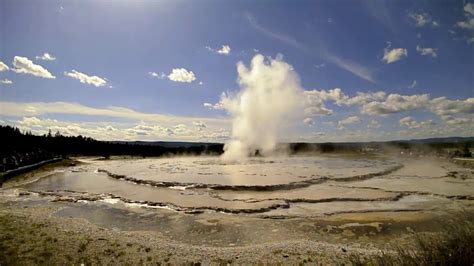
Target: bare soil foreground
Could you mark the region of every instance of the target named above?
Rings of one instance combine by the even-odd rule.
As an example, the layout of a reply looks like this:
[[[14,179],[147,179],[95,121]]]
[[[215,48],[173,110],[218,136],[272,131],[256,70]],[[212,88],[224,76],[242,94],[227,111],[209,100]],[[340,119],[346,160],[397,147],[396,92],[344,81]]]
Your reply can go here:
[[[61,265],[70,264],[217,264],[348,264],[369,263],[365,259],[392,256],[401,247],[416,247],[421,235],[431,237],[450,231],[456,236],[456,223],[472,222],[474,215],[474,180],[470,162],[454,163],[445,159],[431,158],[363,158],[350,156],[327,157],[311,157],[283,159],[278,158],[253,161],[243,165],[224,165],[212,158],[173,158],[147,159],[115,158],[111,160],[97,160],[93,158],[81,158],[51,165],[9,180],[0,191],[0,265],[35,264]],[[472,237],[472,228],[463,226],[463,234]]]

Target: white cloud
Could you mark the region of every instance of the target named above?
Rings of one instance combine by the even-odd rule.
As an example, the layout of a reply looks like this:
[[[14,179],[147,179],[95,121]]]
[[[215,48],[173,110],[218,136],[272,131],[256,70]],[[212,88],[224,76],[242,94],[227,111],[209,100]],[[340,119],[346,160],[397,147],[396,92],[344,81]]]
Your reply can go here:
[[[171,130],[167,130],[168,132],[172,132],[172,134],[181,134],[187,131],[188,129],[186,125],[182,124],[177,124],[179,125],[175,125]]]
[[[467,43],[469,44],[474,43],[474,37],[470,37],[472,38],[467,39]]]
[[[405,126],[411,129],[417,129],[432,126],[436,124],[431,120],[419,121],[421,122],[416,121],[413,117],[409,116],[407,117],[405,117],[399,120],[400,125]]]
[[[188,117],[139,112],[131,109],[120,107],[112,107],[94,108],[78,104],[61,102],[45,103],[38,102],[24,103],[0,102],[1,110],[0,120],[9,117],[19,117],[18,122],[24,117],[31,118],[23,121],[22,130],[30,130],[34,133],[42,134],[47,133],[48,129],[63,131],[73,135],[81,134],[100,139],[137,139],[148,140],[159,139],[182,140],[223,140],[229,138],[230,119],[223,118]],[[321,104],[329,112],[338,114],[338,106],[357,106],[362,114],[377,115],[386,115],[407,112],[403,117],[412,117],[414,122],[404,119],[401,124],[407,130],[400,133],[396,131],[387,130],[384,118],[373,117],[360,124],[360,130],[352,134],[351,122],[359,120],[354,118],[337,121],[331,124],[338,128],[349,128],[337,134],[328,134],[324,137],[324,141],[345,141],[428,137],[457,135],[462,136],[472,136],[474,121],[474,98],[460,99],[449,99],[445,97],[431,98],[426,94],[405,95],[387,94],[383,91],[373,92],[359,92],[353,95],[346,95],[340,88],[328,90],[312,90],[308,95],[302,95],[310,98],[308,106],[304,100],[299,102],[310,108],[310,104]],[[313,131],[284,136],[293,141],[305,138],[310,141],[321,141],[321,137],[316,138]],[[302,115],[290,121],[291,125],[300,128],[302,121],[310,126],[314,125],[315,117]],[[58,121],[42,118],[56,114],[71,114],[65,117],[80,117],[81,122],[67,121]],[[433,126],[435,119],[431,120],[420,119],[416,114],[421,113],[431,113],[438,116],[441,122]],[[216,104],[206,103],[205,108],[218,108],[220,102]],[[356,113],[349,115],[364,118],[355,110],[349,110]],[[103,120],[97,123],[88,121],[97,121],[96,116]],[[36,120],[30,117],[35,117],[41,121],[39,126]],[[409,112],[414,110],[421,111],[414,113]],[[321,125],[326,124],[322,120]],[[152,126],[150,130],[145,129]]]
[[[357,92],[356,95],[351,97],[346,95],[340,88],[328,90],[316,90],[304,91],[305,99],[303,103],[307,115],[330,115],[334,111],[326,107],[325,103],[330,100],[339,106],[343,105],[350,106],[357,105],[361,106],[361,113],[372,115],[384,115],[414,110],[426,110],[438,115],[456,114],[457,113],[463,114],[474,113],[474,98],[470,98],[463,100],[452,100],[442,97],[431,99],[428,94],[419,94],[409,95],[391,94],[387,95],[384,91],[370,92]],[[415,80],[411,85],[416,84]],[[208,107],[214,106],[210,104]]]
[[[128,124],[112,122],[85,122],[77,123],[69,121],[60,121],[53,119],[45,119],[32,116],[34,117],[25,117],[15,122],[16,126],[22,130],[30,131],[36,134],[45,134],[50,130],[53,132],[59,131],[62,135],[83,135],[102,140],[118,140],[122,139],[129,140],[154,140],[158,139],[179,140],[218,140],[217,134],[209,134],[213,137],[206,137],[209,133],[199,129],[194,130],[183,124],[177,124],[166,126],[162,126],[154,124],[148,124],[144,122],[140,122],[137,124]],[[221,133],[222,130],[215,128],[216,133]]]
[[[461,21],[457,22],[457,25],[462,28],[469,29],[474,29],[474,18],[470,18],[469,20],[469,18],[465,21]]]
[[[467,13],[471,15],[474,15],[474,4],[472,3],[468,3],[464,6],[463,10]]]
[[[26,106],[24,110],[28,113],[35,114],[37,111],[35,107],[33,106]]]
[[[312,126],[315,124],[314,120],[312,118],[308,117],[303,119],[303,123],[311,127]]]
[[[337,88],[330,91],[320,90],[321,91],[315,90],[305,91],[303,92],[304,98],[304,111],[305,115],[309,116],[330,115],[333,113],[333,110],[329,109],[325,106],[325,101],[330,99],[336,101],[340,96],[341,90]]]
[[[446,115],[457,114],[470,114],[474,113],[474,98],[469,98],[465,100],[451,100],[444,97],[439,97],[431,100],[427,106],[427,109],[440,116]]]
[[[313,105],[311,105],[305,108],[304,113],[305,115],[312,116],[329,115],[333,114],[333,110],[326,108],[322,102],[320,103],[322,104],[313,103]]]
[[[49,71],[42,67],[42,66],[34,64],[32,61],[25,57],[17,56],[15,56],[13,62],[12,61],[14,68],[11,70],[17,73],[30,74],[38,77],[50,79],[55,79],[56,77],[52,75]]]
[[[229,45],[223,45],[221,49],[217,50],[217,53],[221,54],[226,55],[230,54],[231,50],[231,49]]]
[[[387,94],[383,91],[379,91],[375,92],[358,92],[357,91],[356,96],[352,97],[345,96],[345,95],[338,101],[336,101],[337,104],[342,105],[350,105],[348,106],[357,105],[362,105],[368,103],[372,101],[377,101],[385,99],[386,95]]]
[[[182,82],[189,83],[193,82],[196,78],[195,74],[191,71],[189,71],[184,68],[176,68],[172,70],[172,71],[168,76],[169,79],[176,82]]]
[[[426,15],[426,14],[411,13],[410,12],[409,17],[415,22],[416,26],[420,27],[423,26],[429,22],[429,18]]]
[[[386,93],[382,91],[374,92],[357,92],[357,95],[353,97],[350,97],[344,94],[340,88],[336,88],[327,91],[325,90],[314,90],[304,91],[304,110],[306,115],[310,116],[329,115],[333,114],[333,110],[326,107],[325,102],[330,101],[334,101],[338,106],[345,105],[349,106],[356,105],[362,105],[374,101],[384,100],[386,96]]]
[[[0,72],[4,71],[8,71],[10,69],[6,64],[1,61],[0,62]]]
[[[427,94],[406,96],[397,94],[391,94],[383,101],[373,101],[363,105],[361,110],[363,114],[378,115],[383,115],[419,109],[426,107],[429,101],[429,95]]]
[[[324,115],[332,115],[335,111],[325,106],[328,101],[334,102],[338,106],[360,106],[360,110],[362,114],[382,116],[390,114],[405,112],[415,110],[426,110],[440,116],[451,114],[469,114],[474,113],[474,98],[470,98],[463,100],[452,100],[442,97],[431,99],[428,94],[401,95],[399,94],[387,94],[383,91],[371,92],[357,92],[355,96],[348,96],[339,88],[328,90],[308,90],[303,92],[303,100],[304,114],[308,117]],[[214,105],[208,104],[206,107],[214,109]],[[414,80],[410,87],[417,85]]]
[[[106,128],[107,131],[116,131],[117,129],[110,125],[107,125]]]
[[[208,127],[207,124],[202,121],[193,121],[192,124],[201,131],[206,128]]]
[[[367,128],[376,129],[381,127],[380,123],[376,120],[372,120],[367,124]]]
[[[50,54],[48,53],[44,53],[44,54],[40,56],[36,56],[37,61],[38,60],[51,61],[56,60],[56,58]]]
[[[406,49],[402,48],[399,48],[389,49],[390,45],[386,48],[384,50],[384,55],[382,59],[382,61],[383,61],[388,64],[401,60],[403,57],[407,57],[408,54]]]
[[[210,50],[209,51],[224,55],[229,55],[231,51],[231,47],[228,45],[224,45],[219,49],[214,49],[209,46],[206,46],[206,49]]]
[[[7,85],[9,85],[13,83],[11,80],[4,78],[6,79],[0,80],[0,83]]]
[[[145,113],[121,107],[94,108],[74,103],[60,102],[45,103],[39,102],[26,103],[0,102],[1,109],[0,120],[4,117],[18,117],[16,121],[10,118],[8,124],[15,125],[22,130],[30,131],[36,134],[46,134],[50,128],[53,132],[59,131],[66,135],[83,135],[102,140],[154,140],[158,139],[182,141],[222,141],[228,138],[228,130],[231,122],[224,118],[192,117],[170,115],[154,113]],[[46,117],[56,114],[67,114],[77,120],[58,120],[50,119]]]
[[[97,87],[101,87],[107,85],[107,80],[106,78],[102,78],[98,76],[90,76],[86,74],[79,72],[75,70],[70,71],[72,72],[64,72],[64,75],[80,81],[82,83],[92,85]]]
[[[343,129],[348,125],[352,124],[359,123],[362,121],[360,117],[358,116],[350,116],[346,118],[337,122],[338,126],[339,129]]]
[[[403,130],[396,132],[396,134],[405,138],[417,138],[436,137],[459,136],[464,136],[468,137],[472,136],[472,134],[474,127],[470,125],[462,124],[456,124],[434,125],[429,125],[431,122],[427,122],[428,124],[414,130]]]
[[[29,126],[35,126],[40,125],[41,121],[41,120],[36,117],[22,117],[24,118],[20,121],[18,122],[22,125]]]
[[[408,88],[412,88],[416,87],[417,83],[417,82],[415,79],[409,87],[408,85]]]
[[[384,115],[415,110],[427,110],[441,117],[446,115],[459,114],[470,114],[474,113],[474,98],[468,98],[464,100],[452,100],[442,97],[431,99],[428,94],[403,95],[395,94],[389,94],[384,100],[372,101],[361,105],[361,113],[372,115]]]
[[[222,100],[217,103],[213,104],[209,103],[203,103],[203,106],[211,110],[222,110],[226,109],[224,108]],[[222,97],[226,97],[226,95],[224,92],[221,97],[222,99]]]
[[[141,121],[140,123],[130,128],[125,129],[125,131],[130,137],[135,138],[151,138],[155,137],[166,138],[189,137],[194,134],[198,136],[197,132],[194,132],[188,128],[184,124],[180,124],[168,127],[163,127],[163,126],[147,124]]]
[[[474,29],[474,4],[470,3],[467,3],[464,7],[463,9],[465,13],[466,19],[465,21],[459,21],[457,22],[457,26],[465,29]]]
[[[438,57],[437,56],[437,49],[433,48],[425,47],[424,48],[417,45],[416,49],[421,55],[426,56],[428,55],[433,57],[434,58]]]
[[[446,124],[451,125],[469,125],[472,127],[474,127],[474,118],[472,117],[468,118],[464,117],[454,117],[450,115],[446,115],[441,117]],[[474,128],[473,129],[474,131]]]
[[[164,79],[167,78],[166,74],[162,72],[159,73],[155,72],[148,72],[149,75],[156,78],[160,79]]]
[[[166,73],[160,72],[148,72],[149,75],[155,78],[160,79],[168,79],[175,82],[181,82],[190,83],[195,80],[196,80],[196,78],[195,74],[191,71],[189,71],[184,68],[176,68],[172,70],[172,72],[168,75],[164,74]],[[199,85],[203,85],[203,84],[202,80],[201,82],[200,80]]]
[[[435,27],[439,26],[438,22],[432,20],[430,16],[426,13],[421,13],[423,12],[418,13],[414,12],[408,15],[409,18],[414,22],[417,27],[420,27],[431,24],[431,25]]]

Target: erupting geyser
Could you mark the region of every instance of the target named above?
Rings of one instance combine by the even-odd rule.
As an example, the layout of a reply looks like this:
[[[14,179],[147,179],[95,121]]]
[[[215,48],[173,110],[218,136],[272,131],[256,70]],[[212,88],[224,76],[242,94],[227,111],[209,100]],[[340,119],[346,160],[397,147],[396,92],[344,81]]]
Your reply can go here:
[[[230,114],[233,118],[231,140],[225,144],[222,160],[230,161],[241,160],[258,151],[263,155],[267,155],[274,150],[277,142],[279,129],[284,122],[301,108],[303,90],[300,85],[299,77],[292,66],[282,60],[281,55],[274,59],[257,54],[253,58],[249,69],[241,62],[237,63],[238,81],[241,88],[240,92],[234,95],[224,94],[221,99],[221,104]]]

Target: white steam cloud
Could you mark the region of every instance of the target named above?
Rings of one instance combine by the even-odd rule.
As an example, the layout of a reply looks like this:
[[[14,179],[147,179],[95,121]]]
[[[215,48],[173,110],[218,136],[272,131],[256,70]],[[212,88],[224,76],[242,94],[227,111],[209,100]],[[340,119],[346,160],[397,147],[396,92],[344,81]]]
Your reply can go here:
[[[283,61],[281,57],[274,59],[257,54],[252,60],[249,69],[241,62],[237,63],[238,81],[241,88],[239,93],[233,95],[223,94],[221,99],[222,107],[228,111],[233,118],[231,140],[225,145],[222,159],[228,161],[242,160],[258,151],[263,155],[269,155],[275,148],[277,143],[279,130],[286,120],[300,111],[303,93],[298,76],[292,66]]]

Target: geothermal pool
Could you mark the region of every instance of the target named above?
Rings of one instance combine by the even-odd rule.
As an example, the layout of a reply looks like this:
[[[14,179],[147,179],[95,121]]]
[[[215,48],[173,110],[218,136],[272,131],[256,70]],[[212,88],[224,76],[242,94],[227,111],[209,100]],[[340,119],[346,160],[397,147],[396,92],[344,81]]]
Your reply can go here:
[[[238,163],[225,163],[217,157],[187,157],[103,160],[88,158],[79,159],[80,165],[58,169],[48,175],[19,187],[29,192],[61,202],[73,202],[77,204],[100,203],[127,208],[161,209],[184,214],[221,213],[230,215],[280,219],[302,217],[326,217],[339,214],[385,212],[415,212],[470,208],[474,193],[474,181],[471,170],[462,168],[445,160],[422,158],[403,159],[386,157],[363,158],[359,156],[305,156],[265,158],[254,158]]]

